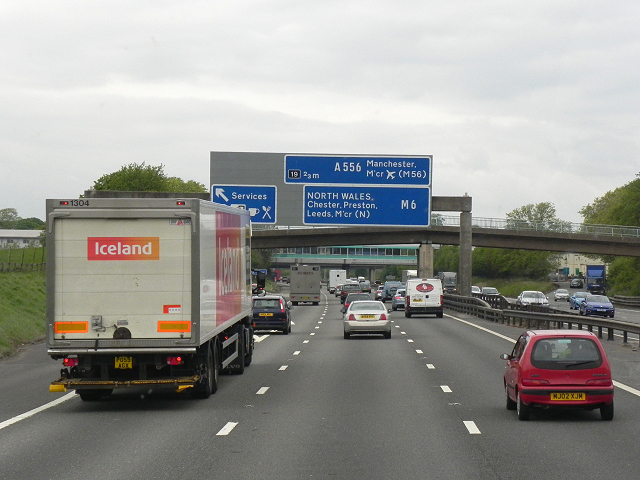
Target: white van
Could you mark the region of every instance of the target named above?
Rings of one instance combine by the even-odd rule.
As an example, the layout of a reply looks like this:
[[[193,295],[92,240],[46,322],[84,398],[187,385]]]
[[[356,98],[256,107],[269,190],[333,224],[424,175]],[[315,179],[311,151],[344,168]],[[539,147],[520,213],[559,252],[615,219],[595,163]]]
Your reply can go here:
[[[407,280],[406,286],[405,309],[405,317],[409,318],[414,314],[435,314],[438,318],[443,318],[443,289],[441,279],[429,279],[413,278]]]

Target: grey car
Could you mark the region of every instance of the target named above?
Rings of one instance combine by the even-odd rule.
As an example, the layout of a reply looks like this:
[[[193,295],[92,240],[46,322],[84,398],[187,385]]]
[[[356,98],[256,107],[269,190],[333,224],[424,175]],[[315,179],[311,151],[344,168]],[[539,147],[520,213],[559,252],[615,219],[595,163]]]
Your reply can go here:
[[[405,302],[406,290],[404,289],[398,289],[395,293],[392,298],[392,302],[391,307],[393,311],[395,311],[399,308],[405,309]]]

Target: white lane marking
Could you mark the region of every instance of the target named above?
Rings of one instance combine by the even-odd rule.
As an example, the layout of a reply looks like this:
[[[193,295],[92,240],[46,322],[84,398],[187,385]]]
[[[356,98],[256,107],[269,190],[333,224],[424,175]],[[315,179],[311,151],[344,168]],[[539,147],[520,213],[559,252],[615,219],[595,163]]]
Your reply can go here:
[[[261,387],[256,393],[256,395],[263,395],[268,391],[270,387]]]
[[[516,343],[516,340],[483,327],[477,325],[465,320],[456,317],[451,315],[446,315],[449,317],[453,319],[491,334],[508,341],[512,343]]]
[[[309,334],[311,335],[309,336],[314,336],[315,334],[315,332],[313,332]]]
[[[319,329],[320,327],[319,326],[315,326],[315,329]]]
[[[75,392],[71,392],[53,401],[24,413],[7,420],[0,423],[0,430],[13,424],[30,417],[45,410],[53,407],[73,398],[77,395]]]
[[[215,435],[220,436],[225,436],[229,434],[238,424],[238,422],[229,422]]]
[[[254,333],[254,342],[256,342],[258,343],[264,340],[264,339],[269,337],[269,335],[255,335]]]
[[[279,371],[283,371],[287,369],[288,367],[288,365],[282,365],[279,369]]]
[[[292,354],[295,356],[300,354],[300,351],[296,351]]]
[[[400,332],[402,335],[406,335],[406,332],[402,331]]]
[[[304,339],[303,344],[305,344],[309,343],[309,340],[305,340]]]
[[[321,324],[324,322],[321,320],[317,322],[320,324]]]
[[[481,432],[473,421],[465,421],[463,422],[470,434],[481,434]]]
[[[423,354],[423,351],[419,349],[416,349],[416,353],[419,354]]]
[[[413,343],[415,342],[411,339],[406,340],[409,342],[407,343]]]
[[[476,328],[508,341],[513,345],[516,341],[516,340],[485,328],[451,315],[447,314],[447,318],[448,317],[460,322]],[[635,395],[640,397],[640,391],[631,387],[616,381],[613,381],[615,386]]]
[[[631,393],[637,396],[640,396],[640,390],[638,390],[632,387],[630,387],[626,385],[616,381],[613,381],[614,386],[615,386]]]
[[[435,369],[435,366],[432,364],[426,364],[427,368],[430,369]]]
[[[452,391],[449,386],[445,385],[441,385],[440,387],[444,393],[452,393]]]

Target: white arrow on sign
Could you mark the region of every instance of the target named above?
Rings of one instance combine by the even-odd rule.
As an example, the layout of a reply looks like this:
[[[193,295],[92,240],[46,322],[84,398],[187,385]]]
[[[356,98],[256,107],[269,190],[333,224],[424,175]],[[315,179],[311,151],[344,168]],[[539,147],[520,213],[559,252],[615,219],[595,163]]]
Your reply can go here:
[[[229,200],[224,194],[224,189],[220,188],[216,188],[215,191],[216,198],[217,197],[221,197],[225,202],[229,202]]]

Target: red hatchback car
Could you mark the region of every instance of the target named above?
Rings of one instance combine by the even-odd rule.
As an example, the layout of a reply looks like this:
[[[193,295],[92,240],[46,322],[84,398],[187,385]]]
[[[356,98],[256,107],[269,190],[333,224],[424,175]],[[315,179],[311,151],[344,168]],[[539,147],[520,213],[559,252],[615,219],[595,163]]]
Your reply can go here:
[[[506,394],[506,407],[510,410],[516,410],[519,420],[528,420],[533,407],[552,408],[579,408],[591,410],[599,408],[602,420],[612,420],[614,413],[614,389],[610,366],[604,350],[596,335],[590,332],[577,330],[538,330],[524,332],[517,341],[511,354],[502,354],[501,358],[507,362],[504,374],[504,386]]]

